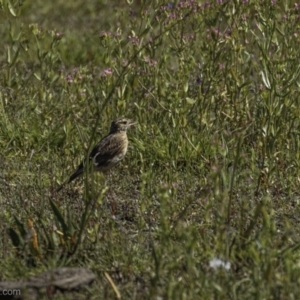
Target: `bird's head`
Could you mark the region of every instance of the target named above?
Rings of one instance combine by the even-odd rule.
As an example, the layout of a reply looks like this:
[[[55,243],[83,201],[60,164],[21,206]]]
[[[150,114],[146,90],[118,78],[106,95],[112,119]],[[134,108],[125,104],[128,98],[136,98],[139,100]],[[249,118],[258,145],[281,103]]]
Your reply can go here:
[[[119,118],[113,121],[112,121],[110,129],[110,133],[123,131],[127,131],[128,128],[132,126],[137,124],[134,120],[125,118]]]

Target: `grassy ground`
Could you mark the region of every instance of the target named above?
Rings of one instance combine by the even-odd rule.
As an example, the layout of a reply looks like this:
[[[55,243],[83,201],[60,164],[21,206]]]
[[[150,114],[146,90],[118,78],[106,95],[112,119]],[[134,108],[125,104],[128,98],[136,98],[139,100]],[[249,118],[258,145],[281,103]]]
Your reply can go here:
[[[299,115],[300,111],[299,80],[300,5],[293,1],[215,1],[198,3],[192,0],[178,2],[144,1],[123,2],[115,1],[15,1],[3,0],[0,7],[2,51],[0,55],[1,73],[0,106],[0,218],[0,280],[25,278],[51,268],[62,266],[83,266],[92,269],[98,276],[98,283],[75,297],[95,299],[154,299],[297,299],[300,292],[299,185]],[[90,147],[108,132],[111,120],[119,116],[135,118],[139,126],[129,131],[130,147],[126,159],[105,178],[101,174],[89,175],[71,184],[58,195],[52,191],[73,172]],[[224,263],[223,267],[212,267],[211,263],[216,257]],[[30,225],[30,220],[37,235],[37,245]],[[106,273],[110,276],[117,289],[107,280]],[[69,297],[57,294],[56,299]]]

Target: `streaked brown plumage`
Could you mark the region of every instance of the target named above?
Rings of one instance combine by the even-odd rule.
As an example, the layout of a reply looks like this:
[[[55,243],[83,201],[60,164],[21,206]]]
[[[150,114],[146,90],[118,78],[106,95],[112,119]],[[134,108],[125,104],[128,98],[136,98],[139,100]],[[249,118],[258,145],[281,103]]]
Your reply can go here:
[[[90,160],[93,164],[92,169],[95,171],[99,171],[105,173],[113,167],[118,163],[125,157],[127,150],[128,146],[127,129],[136,124],[133,120],[125,118],[119,118],[111,122],[109,134],[102,139],[93,149],[89,155]],[[56,192],[60,191],[64,185],[71,182],[79,176],[84,173],[84,160],[78,167],[76,171],[69,177],[68,181],[63,184],[56,189]]]

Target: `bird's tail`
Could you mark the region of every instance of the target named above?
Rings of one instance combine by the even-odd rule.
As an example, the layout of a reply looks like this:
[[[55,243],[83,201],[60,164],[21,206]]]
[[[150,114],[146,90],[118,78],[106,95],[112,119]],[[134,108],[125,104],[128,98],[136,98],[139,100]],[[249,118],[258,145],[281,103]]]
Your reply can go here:
[[[68,180],[60,185],[55,191],[56,193],[62,190],[66,184],[70,183],[71,182],[75,179],[82,174],[83,174],[84,170],[83,163],[81,163],[75,172],[70,176]]]
[[[70,177],[67,183],[69,183],[73,181],[75,179],[82,174],[83,174],[84,170],[83,164],[81,163],[77,169]]]
[[[54,192],[57,193],[63,189],[67,182],[64,183],[58,186],[58,188],[56,188]]]

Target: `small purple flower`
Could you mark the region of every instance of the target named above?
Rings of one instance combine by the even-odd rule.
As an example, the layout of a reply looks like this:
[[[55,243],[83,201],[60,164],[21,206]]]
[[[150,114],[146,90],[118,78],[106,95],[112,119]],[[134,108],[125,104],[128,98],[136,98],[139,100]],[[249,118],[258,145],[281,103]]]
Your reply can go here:
[[[220,70],[221,70],[225,68],[224,65],[225,64],[219,63],[218,64]]]
[[[204,9],[211,6],[212,5],[208,2],[204,2],[206,3],[201,4],[201,8]]]
[[[73,83],[74,80],[73,75],[69,74],[63,78],[69,83]]]
[[[138,45],[140,43],[140,39],[138,37],[129,35],[128,38],[131,42],[133,45]]]
[[[101,39],[102,37],[106,37],[110,34],[109,33],[103,30],[100,32],[100,35]]]
[[[111,75],[112,73],[112,72],[111,68],[107,68],[109,69],[105,69],[104,72],[106,75]]]
[[[215,28],[214,27],[213,32],[217,35],[221,34],[220,33],[219,29]]]
[[[144,61],[150,65],[148,66],[151,66],[152,67],[157,65],[157,61],[155,60],[150,59],[148,56],[146,57],[145,57]]]
[[[199,76],[196,80],[196,81],[199,86],[202,82],[201,78]]]
[[[111,68],[110,68],[103,70],[100,74],[101,77],[105,77],[112,74],[112,72]]]

